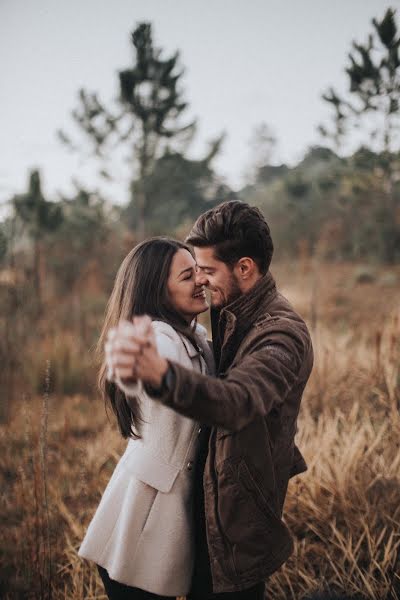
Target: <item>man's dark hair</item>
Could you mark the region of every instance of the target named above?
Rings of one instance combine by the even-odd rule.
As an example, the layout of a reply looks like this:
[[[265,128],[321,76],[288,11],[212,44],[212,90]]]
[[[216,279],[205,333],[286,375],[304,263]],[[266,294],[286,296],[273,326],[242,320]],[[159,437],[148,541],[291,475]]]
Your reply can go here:
[[[259,209],[240,201],[227,201],[203,213],[197,220],[185,241],[195,247],[214,247],[214,257],[232,267],[239,259],[246,256],[251,257],[256,263],[261,273],[266,274],[269,268],[274,250],[269,227],[264,217]]]

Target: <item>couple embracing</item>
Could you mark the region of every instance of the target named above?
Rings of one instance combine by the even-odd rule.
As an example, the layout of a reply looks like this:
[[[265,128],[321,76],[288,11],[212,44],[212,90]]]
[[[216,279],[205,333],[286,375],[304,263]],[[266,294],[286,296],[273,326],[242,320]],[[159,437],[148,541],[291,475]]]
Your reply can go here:
[[[99,342],[105,354],[99,375],[99,388],[114,412],[122,435],[129,441],[115,469],[79,550],[79,555],[96,563],[109,599],[174,598],[181,595],[194,600],[226,598],[256,600],[264,598],[265,581],[286,561],[293,551],[293,541],[281,515],[290,478],[308,468],[294,441],[301,398],[312,368],[313,353],[310,335],[304,322],[278,290],[269,270],[273,249],[269,226],[258,209],[234,200],[220,205],[199,216],[184,244],[167,238],[151,238],[132,249],[119,268]],[[207,340],[206,329],[197,323],[197,316],[209,309],[205,290],[211,294],[212,343]]]

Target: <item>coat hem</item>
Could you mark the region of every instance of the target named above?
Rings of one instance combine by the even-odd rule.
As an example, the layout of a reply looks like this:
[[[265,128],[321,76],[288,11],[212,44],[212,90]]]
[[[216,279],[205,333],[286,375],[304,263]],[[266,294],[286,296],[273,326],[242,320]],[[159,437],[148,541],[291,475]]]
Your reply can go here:
[[[232,585],[220,585],[212,586],[212,592],[215,593],[238,592],[249,588],[258,583],[267,579],[281,567],[291,555],[293,551],[293,545],[292,542],[284,547],[278,555],[274,555],[274,561],[267,563],[262,567],[257,567],[245,573],[240,575],[240,582],[236,583],[232,583]]]
[[[186,587],[186,591],[179,591],[179,592],[168,590],[164,588],[150,589],[144,586],[137,581],[135,582],[126,580],[125,578],[120,578],[116,579],[110,571],[105,561],[102,560],[100,561],[92,559],[86,559],[91,561],[95,564],[105,569],[112,580],[122,584],[130,587],[134,587],[147,592],[158,595],[165,596],[184,596],[189,595],[190,587]]]

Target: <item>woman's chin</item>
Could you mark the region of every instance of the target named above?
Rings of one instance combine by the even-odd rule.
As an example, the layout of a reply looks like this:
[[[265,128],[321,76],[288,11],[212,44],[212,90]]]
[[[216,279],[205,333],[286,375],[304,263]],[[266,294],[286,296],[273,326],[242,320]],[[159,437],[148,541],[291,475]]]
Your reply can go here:
[[[197,303],[196,302],[197,306],[193,306],[193,314],[197,315],[207,311],[209,309],[209,305],[207,301],[205,300],[201,303]]]
[[[207,309],[208,311],[210,307],[208,303],[206,303],[204,307],[200,312],[199,310],[199,314],[207,311]]]
[[[186,320],[188,319],[191,321],[200,314],[207,311],[209,307],[207,300],[199,302],[199,301],[194,302],[189,308],[189,306],[184,310],[180,309],[179,311]]]

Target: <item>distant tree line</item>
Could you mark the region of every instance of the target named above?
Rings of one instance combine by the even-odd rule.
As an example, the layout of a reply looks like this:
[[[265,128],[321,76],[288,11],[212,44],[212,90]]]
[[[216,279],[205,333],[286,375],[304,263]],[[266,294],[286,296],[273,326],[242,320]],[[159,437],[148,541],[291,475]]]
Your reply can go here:
[[[267,163],[258,167],[254,184],[243,191],[241,197],[259,205],[271,221],[279,247],[284,254],[297,255],[300,247],[329,259],[364,260],[392,263],[400,260],[400,38],[394,10],[389,7],[381,20],[372,19],[373,29],[365,43],[353,42],[345,71],[348,83],[348,93],[341,96],[332,88],[321,96],[333,110],[332,124],[318,126],[328,148],[319,146],[310,149],[295,168]],[[355,137],[360,147],[354,152],[344,152],[350,136]],[[277,140],[263,132],[264,147],[271,149]]]
[[[300,163],[291,169],[285,165],[267,166],[260,169],[256,183],[242,190],[241,198],[259,207],[265,215],[271,226],[278,254],[295,257],[302,251],[312,255],[317,252],[321,258],[329,260],[341,260],[370,261],[380,263],[394,263],[400,261],[400,154],[375,153],[364,146],[347,158],[340,157],[329,148],[316,146],[310,149]],[[387,176],[388,160],[391,168],[391,186],[387,187]]]
[[[97,162],[100,176],[109,179],[120,177],[110,166],[109,156],[122,146],[128,147],[125,163],[128,173],[127,203],[123,206],[113,205],[100,194],[77,183],[71,197],[45,198],[38,169],[29,174],[26,190],[10,198],[10,213],[0,224],[0,356],[3,367],[0,374],[0,409],[6,412],[7,401],[23,384],[36,392],[42,389],[45,360],[51,356],[51,388],[61,393],[92,390],[95,370],[89,350],[96,342],[105,307],[120,261],[138,241],[151,234],[168,234],[183,237],[199,214],[225,200],[238,198],[260,207],[270,224],[278,256],[298,257],[300,253],[332,260],[367,260],[391,263],[400,261],[400,163],[399,124],[400,78],[399,38],[394,10],[388,9],[381,21],[373,20],[373,31],[366,44],[354,43],[346,72],[349,79],[348,97],[341,97],[331,89],[323,97],[333,108],[333,124],[322,128],[326,145],[311,147],[296,167],[272,163],[277,137],[267,125],[259,126],[252,144],[256,157],[252,168],[251,183],[235,194],[212,167],[223,142],[223,135],[216,136],[203,157],[194,161],[186,152],[195,132],[196,120],[180,121],[188,105],[183,98],[178,52],[165,59],[153,43],[151,24],[141,22],[131,35],[134,63],[118,73],[118,97],[115,108],[106,107],[96,93],[79,90],[79,107],[73,111],[73,119],[91,146],[90,156]],[[355,152],[343,153],[343,145],[354,127],[367,135]],[[83,154],[85,146],[63,131],[57,134],[71,150]],[[371,112],[384,126],[369,132],[360,124]]]

